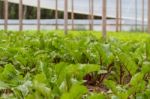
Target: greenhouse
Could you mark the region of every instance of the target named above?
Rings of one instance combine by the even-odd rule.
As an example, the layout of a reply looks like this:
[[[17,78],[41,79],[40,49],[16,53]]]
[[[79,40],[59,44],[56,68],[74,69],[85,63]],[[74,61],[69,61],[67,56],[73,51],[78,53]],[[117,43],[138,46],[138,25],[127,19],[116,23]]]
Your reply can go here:
[[[150,99],[150,24],[150,0],[0,0],[0,99]]]

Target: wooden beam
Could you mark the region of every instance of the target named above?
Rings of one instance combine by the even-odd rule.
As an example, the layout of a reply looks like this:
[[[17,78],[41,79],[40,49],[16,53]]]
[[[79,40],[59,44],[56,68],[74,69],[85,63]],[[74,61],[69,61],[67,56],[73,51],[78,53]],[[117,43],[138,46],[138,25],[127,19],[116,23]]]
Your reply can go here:
[[[107,32],[106,29],[106,24],[107,26],[106,21],[106,13],[107,9],[106,8],[106,4],[107,0],[102,0],[102,35],[103,39],[106,39]]]
[[[64,33],[67,34],[68,34],[68,0],[64,0]]]
[[[4,29],[7,33],[8,25],[8,0],[4,0]]]
[[[22,0],[19,0],[19,31],[22,31],[23,29],[23,4]]]
[[[74,30],[74,0],[72,0],[71,4],[72,2],[72,10],[71,14],[72,24],[72,30]]]
[[[148,30],[148,33],[150,33],[150,0],[148,0],[148,28],[147,26]]]
[[[56,26],[55,24],[56,28],[55,26],[56,31],[58,28],[58,0],[56,0],[55,3],[55,20]]]
[[[40,29],[40,23],[41,15],[41,11],[40,2],[41,4],[40,0],[37,0],[37,29],[39,33]]]
[[[116,32],[120,31],[119,30],[119,0],[116,0]]]

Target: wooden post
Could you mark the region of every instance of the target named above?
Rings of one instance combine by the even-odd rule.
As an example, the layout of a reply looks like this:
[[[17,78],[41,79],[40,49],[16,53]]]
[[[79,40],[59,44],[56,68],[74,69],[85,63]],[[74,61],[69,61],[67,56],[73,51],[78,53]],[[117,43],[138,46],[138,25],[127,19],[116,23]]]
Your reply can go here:
[[[23,4],[22,0],[20,0],[19,3],[19,31],[22,31],[23,29]]]
[[[37,29],[39,33],[40,29],[40,24],[41,12],[40,4],[40,0],[37,0]]]
[[[119,28],[118,29],[119,23],[119,0],[116,0],[116,32],[118,32]]]
[[[120,11],[119,16],[120,21],[119,19],[120,28],[119,26],[120,29],[118,30],[122,31],[122,0],[120,0],[119,4],[120,2],[119,7]]]
[[[58,0],[56,0],[55,5],[55,18],[56,26],[55,28],[57,31],[58,27]]]
[[[102,35],[103,39],[106,39],[107,32],[106,29],[106,10],[107,12],[106,7],[106,3],[107,1],[106,0],[102,0]]]
[[[148,22],[148,28],[147,26],[148,30],[148,33],[150,33],[150,0],[148,0],[148,20],[147,18]]]
[[[4,29],[7,33],[8,25],[8,0],[4,0]]]
[[[89,4],[89,13],[88,17],[89,25],[89,30],[91,30],[91,0],[88,0]]]
[[[137,0],[135,0],[135,31],[137,31]]]
[[[89,29],[92,30],[93,30],[93,22],[94,18],[93,11],[94,10],[93,7],[94,7],[93,4],[94,1],[93,0],[89,0]]]
[[[145,5],[144,7],[144,0],[142,0],[142,32],[144,32],[144,11],[145,13],[144,9]]]
[[[74,0],[72,0],[72,10],[71,14],[72,24],[72,30],[74,30]]]
[[[68,0],[64,0],[64,33],[67,34],[68,34]]]
[[[91,0],[91,30],[93,30],[94,24],[94,14],[93,16],[94,12],[94,0]]]

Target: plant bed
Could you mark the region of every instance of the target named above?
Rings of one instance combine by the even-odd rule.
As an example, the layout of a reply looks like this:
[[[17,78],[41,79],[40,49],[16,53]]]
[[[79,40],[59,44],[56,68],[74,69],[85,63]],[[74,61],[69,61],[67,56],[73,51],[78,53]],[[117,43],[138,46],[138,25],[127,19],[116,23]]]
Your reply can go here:
[[[149,35],[145,34],[125,33],[108,33],[108,37],[106,41],[104,41],[98,36],[98,32],[82,31],[77,32],[72,30],[68,35],[63,35],[62,31],[55,31],[39,33],[29,31],[21,32],[11,32],[5,33],[1,30],[0,37],[0,97],[8,99],[71,99],[134,99],[138,98],[143,99],[149,99],[150,95],[150,42]]]

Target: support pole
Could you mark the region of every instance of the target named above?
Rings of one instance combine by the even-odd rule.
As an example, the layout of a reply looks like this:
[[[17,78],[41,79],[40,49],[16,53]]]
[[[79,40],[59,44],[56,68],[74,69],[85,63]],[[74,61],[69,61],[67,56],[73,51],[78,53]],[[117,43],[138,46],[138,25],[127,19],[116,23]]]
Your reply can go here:
[[[64,33],[67,34],[68,34],[68,0],[64,0],[64,8],[65,6],[64,11]]]
[[[8,26],[8,0],[4,0],[4,28],[5,32],[7,32]]]
[[[107,32],[106,29],[106,3],[107,1],[106,0],[102,0],[102,35],[103,39],[106,39]]]
[[[91,30],[93,30],[94,24],[94,14],[93,16],[94,12],[94,0],[91,0]]]
[[[150,33],[150,0],[148,0],[148,28],[147,26],[148,30],[148,33]]]
[[[37,0],[37,29],[39,33],[40,29],[40,24],[41,12],[40,4],[40,0]]]
[[[89,13],[88,17],[89,25],[89,30],[91,30],[91,0],[88,0],[89,4]]]
[[[58,30],[58,0],[56,0],[55,5],[55,19],[56,25],[55,29]]]
[[[142,0],[142,32],[144,32],[144,11],[145,13],[144,8],[144,0]]]
[[[20,0],[19,3],[19,31],[22,31],[23,29],[23,4],[22,0]]]
[[[120,9],[119,18],[120,19],[119,23],[120,25],[119,30],[122,31],[122,0],[120,0],[119,9]]]
[[[116,32],[118,32],[119,28],[118,29],[119,25],[119,0],[116,0]]]
[[[93,22],[94,18],[93,11],[94,13],[93,9],[94,11],[94,7],[93,3],[94,5],[93,1],[94,2],[93,0],[89,0],[89,29],[92,30],[93,30]]]
[[[74,30],[74,0],[72,0],[72,10],[71,14],[72,24],[72,30]]]
[[[135,0],[135,31],[137,31],[137,0]]]

